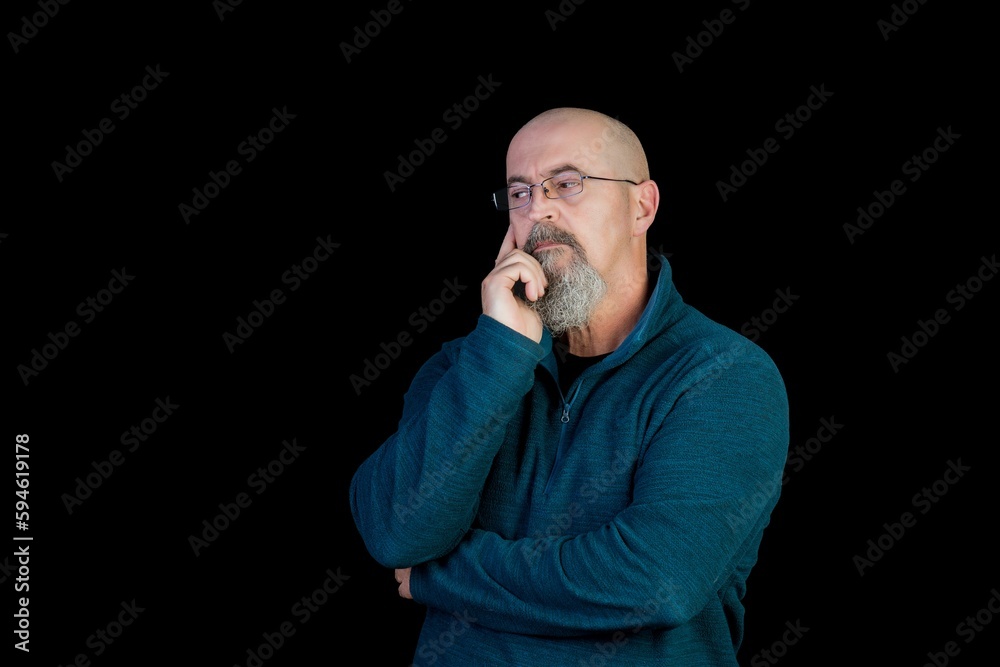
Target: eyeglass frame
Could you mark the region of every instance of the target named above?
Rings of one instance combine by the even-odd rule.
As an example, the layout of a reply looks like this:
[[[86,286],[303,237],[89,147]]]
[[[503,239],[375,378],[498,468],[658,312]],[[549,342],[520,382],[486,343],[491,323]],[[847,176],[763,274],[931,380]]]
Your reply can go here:
[[[640,184],[629,179],[616,179],[586,175],[579,171],[575,170],[568,170],[559,173],[540,182],[535,184],[524,184],[528,189],[529,197],[525,204],[512,208],[501,209],[497,200],[497,195],[500,191],[509,189],[513,185],[509,185],[504,188],[494,191],[491,196],[496,209],[501,212],[516,210],[528,206],[533,201],[533,187],[542,187],[544,196],[548,199],[553,200],[564,199],[581,194],[584,191],[582,181],[588,179],[615,182],[626,182],[636,186]],[[544,187],[544,183],[548,182],[557,177],[569,173],[576,173],[580,175],[581,179],[581,191],[561,197],[550,197],[548,188]]]

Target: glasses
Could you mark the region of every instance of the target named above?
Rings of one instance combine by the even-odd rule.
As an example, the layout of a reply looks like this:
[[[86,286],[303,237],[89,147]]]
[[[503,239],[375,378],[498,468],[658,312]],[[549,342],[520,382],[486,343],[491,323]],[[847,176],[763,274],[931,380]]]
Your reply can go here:
[[[534,187],[540,186],[546,198],[551,199],[562,199],[580,194],[583,190],[583,180],[590,179],[603,181],[624,182],[639,185],[635,182],[627,179],[615,179],[590,176],[585,176],[578,172],[569,171],[560,173],[537,184],[516,183],[495,191],[492,196],[496,208],[501,211],[507,211],[517,209],[528,205],[531,200]]]

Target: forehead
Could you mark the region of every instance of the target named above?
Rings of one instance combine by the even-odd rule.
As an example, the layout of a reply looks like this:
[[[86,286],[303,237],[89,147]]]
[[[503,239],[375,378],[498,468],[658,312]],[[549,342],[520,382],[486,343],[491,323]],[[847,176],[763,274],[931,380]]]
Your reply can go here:
[[[512,140],[507,153],[506,168],[508,178],[521,175],[528,180],[551,175],[551,171],[558,166],[571,164],[586,172],[598,170],[608,165],[611,159],[610,133],[604,123],[591,118],[568,118],[547,120],[530,124],[519,131]]]

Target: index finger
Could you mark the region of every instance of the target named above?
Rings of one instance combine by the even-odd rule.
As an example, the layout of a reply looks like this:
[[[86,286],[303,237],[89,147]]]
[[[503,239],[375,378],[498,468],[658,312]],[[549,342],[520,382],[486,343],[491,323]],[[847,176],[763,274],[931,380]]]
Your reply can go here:
[[[516,248],[513,225],[508,225],[508,229],[501,245],[500,250],[495,261],[495,265],[503,258]]]

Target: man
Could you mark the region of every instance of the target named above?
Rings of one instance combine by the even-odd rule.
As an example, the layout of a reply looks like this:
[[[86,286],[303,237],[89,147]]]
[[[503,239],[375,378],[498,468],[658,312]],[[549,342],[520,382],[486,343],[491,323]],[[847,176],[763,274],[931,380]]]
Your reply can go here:
[[[657,211],[660,195],[637,137],[622,123],[594,111],[562,107],[537,115],[514,135],[507,154],[508,185],[494,195],[497,208],[509,211],[510,224],[492,270],[481,283],[482,313],[470,334],[446,344],[420,369],[406,395],[398,430],[361,465],[350,485],[351,510],[368,550],[379,563],[396,571],[400,595],[426,605],[427,611],[414,657],[414,665],[574,665],[733,665],[742,639],[746,582],[778,495],[788,442],[788,400],[781,376],[764,350],[684,303],[675,290],[666,258],[656,278],[647,269],[646,233]]]

